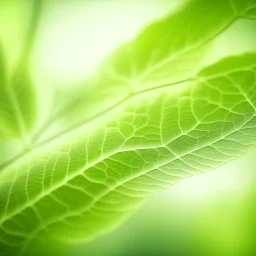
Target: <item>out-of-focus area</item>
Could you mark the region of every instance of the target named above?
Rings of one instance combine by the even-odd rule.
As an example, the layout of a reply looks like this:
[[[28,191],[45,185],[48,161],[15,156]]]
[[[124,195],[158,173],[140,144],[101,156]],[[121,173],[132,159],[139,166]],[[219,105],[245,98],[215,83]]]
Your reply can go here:
[[[53,256],[57,255],[76,256],[86,255],[90,256],[163,255],[194,255],[215,256],[256,255],[256,204],[255,160],[256,150],[248,153],[241,158],[229,163],[214,171],[196,176],[183,181],[163,192],[155,195],[146,202],[143,207],[115,230],[92,241],[75,245],[69,245],[59,244],[55,241],[44,241],[45,252],[34,250],[32,254]],[[45,0],[44,7],[31,62],[31,67],[36,85],[40,92],[42,104],[46,109],[51,103],[42,101],[51,90],[66,90],[75,84],[83,85],[83,81],[93,74],[103,59],[122,43],[133,38],[145,25],[178,7],[185,1],[173,0],[147,0],[143,1],[127,0],[95,0],[75,1]],[[0,39],[5,52],[8,68],[12,69],[19,56],[29,22],[30,12],[30,1],[16,0],[8,1],[2,0],[0,4]],[[232,25],[227,31],[216,40],[210,54],[205,61],[210,63],[226,55],[241,53],[255,48],[255,40],[250,32],[256,25],[255,21],[241,20]],[[44,108],[42,112],[48,113]]]

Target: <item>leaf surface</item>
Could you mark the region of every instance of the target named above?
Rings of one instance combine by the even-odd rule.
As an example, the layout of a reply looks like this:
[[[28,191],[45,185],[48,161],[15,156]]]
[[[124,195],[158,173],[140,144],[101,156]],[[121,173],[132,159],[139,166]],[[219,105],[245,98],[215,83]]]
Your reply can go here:
[[[8,136],[14,137],[23,140],[24,146],[29,146],[29,135],[34,127],[36,118],[36,107],[37,109],[35,91],[32,85],[30,77],[26,68],[18,68],[16,72],[10,77],[7,74],[5,61],[4,54],[2,49],[0,49],[0,128],[0,137]]]
[[[38,102],[36,88],[33,83],[30,68],[30,57],[37,28],[40,15],[41,4],[41,0],[37,1],[31,1],[27,4],[27,8],[31,8],[31,17],[29,16],[30,23],[26,31],[26,36],[18,42],[22,47],[14,66],[11,70],[7,70],[7,61],[5,58],[5,54],[1,46],[1,41],[0,44],[0,138],[11,138],[21,140],[24,148],[30,148],[31,144],[31,135],[36,125],[38,119],[37,110]],[[3,35],[3,39],[8,43],[8,35]],[[26,23],[26,18],[23,22]],[[9,32],[13,34],[13,31]]]
[[[54,144],[46,145],[12,165],[1,174],[0,199],[0,210],[1,242],[10,250],[21,247],[25,248],[32,240],[45,232],[59,239],[70,240],[77,240],[90,238],[118,224],[140,205],[147,196],[171,185],[184,178],[213,169],[237,157],[255,145],[256,141],[256,53],[227,58],[202,70],[188,82],[173,86],[163,86],[141,91],[128,98],[109,113],[86,125],[67,137],[65,141],[60,140]]]

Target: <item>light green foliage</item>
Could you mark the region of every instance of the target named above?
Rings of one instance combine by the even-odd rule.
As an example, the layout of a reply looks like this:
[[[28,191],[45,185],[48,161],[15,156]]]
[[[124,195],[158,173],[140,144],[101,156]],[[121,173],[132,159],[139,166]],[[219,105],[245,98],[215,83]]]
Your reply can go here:
[[[143,202],[146,197],[171,185],[187,177],[213,169],[239,156],[254,146],[256,142],[256,53],[248,53],[238,56],[231,56],[207,67],[201,66],[206,49],[204,45],[221,33],[238,18],[252,12],[254,1],[210,1],[194,0],[176,13],[149,26],[133,41],[124,45],[106,60],[95,77],[95,86],[91,92],[91,106],[80,112],[79,126],[68,128],[68,132],[60,133],[57,138],[49,137],[40,144],[36,144],[31,152],[8,163],[0,174],[0,241],[4,255],[13,255],[17,252],[23,254],[29,247],[31,242],[44,234],[63,240],[74,241],[88,239],[119,224],[123,220]]]
[[[89,83],[92,86],[86,86],[86,90],[82,90],[74,96],[74,100],[62,109],[55,120],[50,120],[54,124],[63,118],[67,121],[61,130],[71,129],[79,124],[83,121],[93,117],[101,112],[103,103],[105,108],[113,106],[113,102],[121,101],[130,94],[137,91],[143,90],[186,79],[194,75],[202,67],[202,63],[212,43],[216,37],[244,15],[245,10],[249,11],[253,9],[253,2],[245,1],[234,1],[233,5],[228,1],[217,0],[213,1],[196,0],[191,1],[180,10],[148,26],[133,40],[123,45],[118,49],[103,63],[94,77]],[[81,118],[81,112],[83,112],[83,118]]]
[[[7,135],[17,137],[26,141],[29,134],[34,125],[35,121],[36,111],[35,93],[33,88],[26,68],[22,68],[18,71],[10,79],[7,75],[5,68],[4,55],[1,48],[0,51],[0,93],[0,120],[1,126],[0,137],[7,136]]]
[[[8,139],[12,138],[20,140],[24,147],[30,148],[31,144],[31,135],[36,125],[37,117],[37,96],[30,72],[29,67],[30,55],[32,50],[32,46],[39,18],[38,12],[38,8],[40,8],[40,0],[34,5],[30,27],[25,39],[24,42],[20,41],[19,44],[24,45],[22,51],[18,57],[15,66],[12,70],[8,70],[6,56],[2,44],[2,39],[0,36],[0,139]]]

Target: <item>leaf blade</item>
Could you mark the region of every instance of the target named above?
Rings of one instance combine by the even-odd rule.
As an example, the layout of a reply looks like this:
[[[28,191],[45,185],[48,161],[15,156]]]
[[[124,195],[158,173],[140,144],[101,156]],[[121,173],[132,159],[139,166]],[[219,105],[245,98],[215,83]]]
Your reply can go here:
[[[12,167],[2,175],[4,182],[0,188],[0,204],[5,211],[1,211],[1,230],[2,240],[9,239],[17,232],[22,234],[28,240],[39,233],[46,230],[52,235],[64,239],[75,239],[88,238],[116,225],[122,220],[149,195],[186,177],[209,170],[236,158],[256,144],[255,113],[256,97],[255,83],[256,71],[256,54],[248,54],[240,56],[227,58],[201,71],[195,80],[181,85],[159,88],[136,95],[109,115],[104,116],[94,123],[82,128],[79,132],[80,136],[73,134],[64,145],[59,144],[53,149],[49,147],[36,153],[31,159],[27,158],[16,167]],[[212,70],[216,70],[216,76],[207,76]],[[5,194],[11,195],[7,204]],[[17,225],[22,219],[22,228]],[[227,72],[223,73],[225,66]],[[25,243],[21,238],[20,243]]]

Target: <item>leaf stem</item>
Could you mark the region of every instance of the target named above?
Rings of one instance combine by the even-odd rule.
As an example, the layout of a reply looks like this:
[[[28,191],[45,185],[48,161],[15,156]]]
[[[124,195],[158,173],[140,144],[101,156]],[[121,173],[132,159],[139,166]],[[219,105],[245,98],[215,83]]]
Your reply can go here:
[[[165,84],[160,86],[139,91],[128,95],[113,105],[102,111],[94,115],[83,121],[78,123],[71,127],[56,135],[50,137],[44,140],[40,143],[34,145],[33,149],[36,149],[41,147],[53,141],[58,139],[63,136],[79,128],[84,125],[88,124],[88,123],[97,119],[103,116],[109,112],[114,110],[123,105],[128,101],[137,96],[151,91],[160,90],[164,88],[182,84],[194,81],[194,78],[187,78],[189,79],[182,80],[169,84]],[[12,158],[0,166],[0,171],[1,171],[10,165],[17,160],[28,154],[29,152],[28,150],[24,150],[24,151],[17,155]]]

